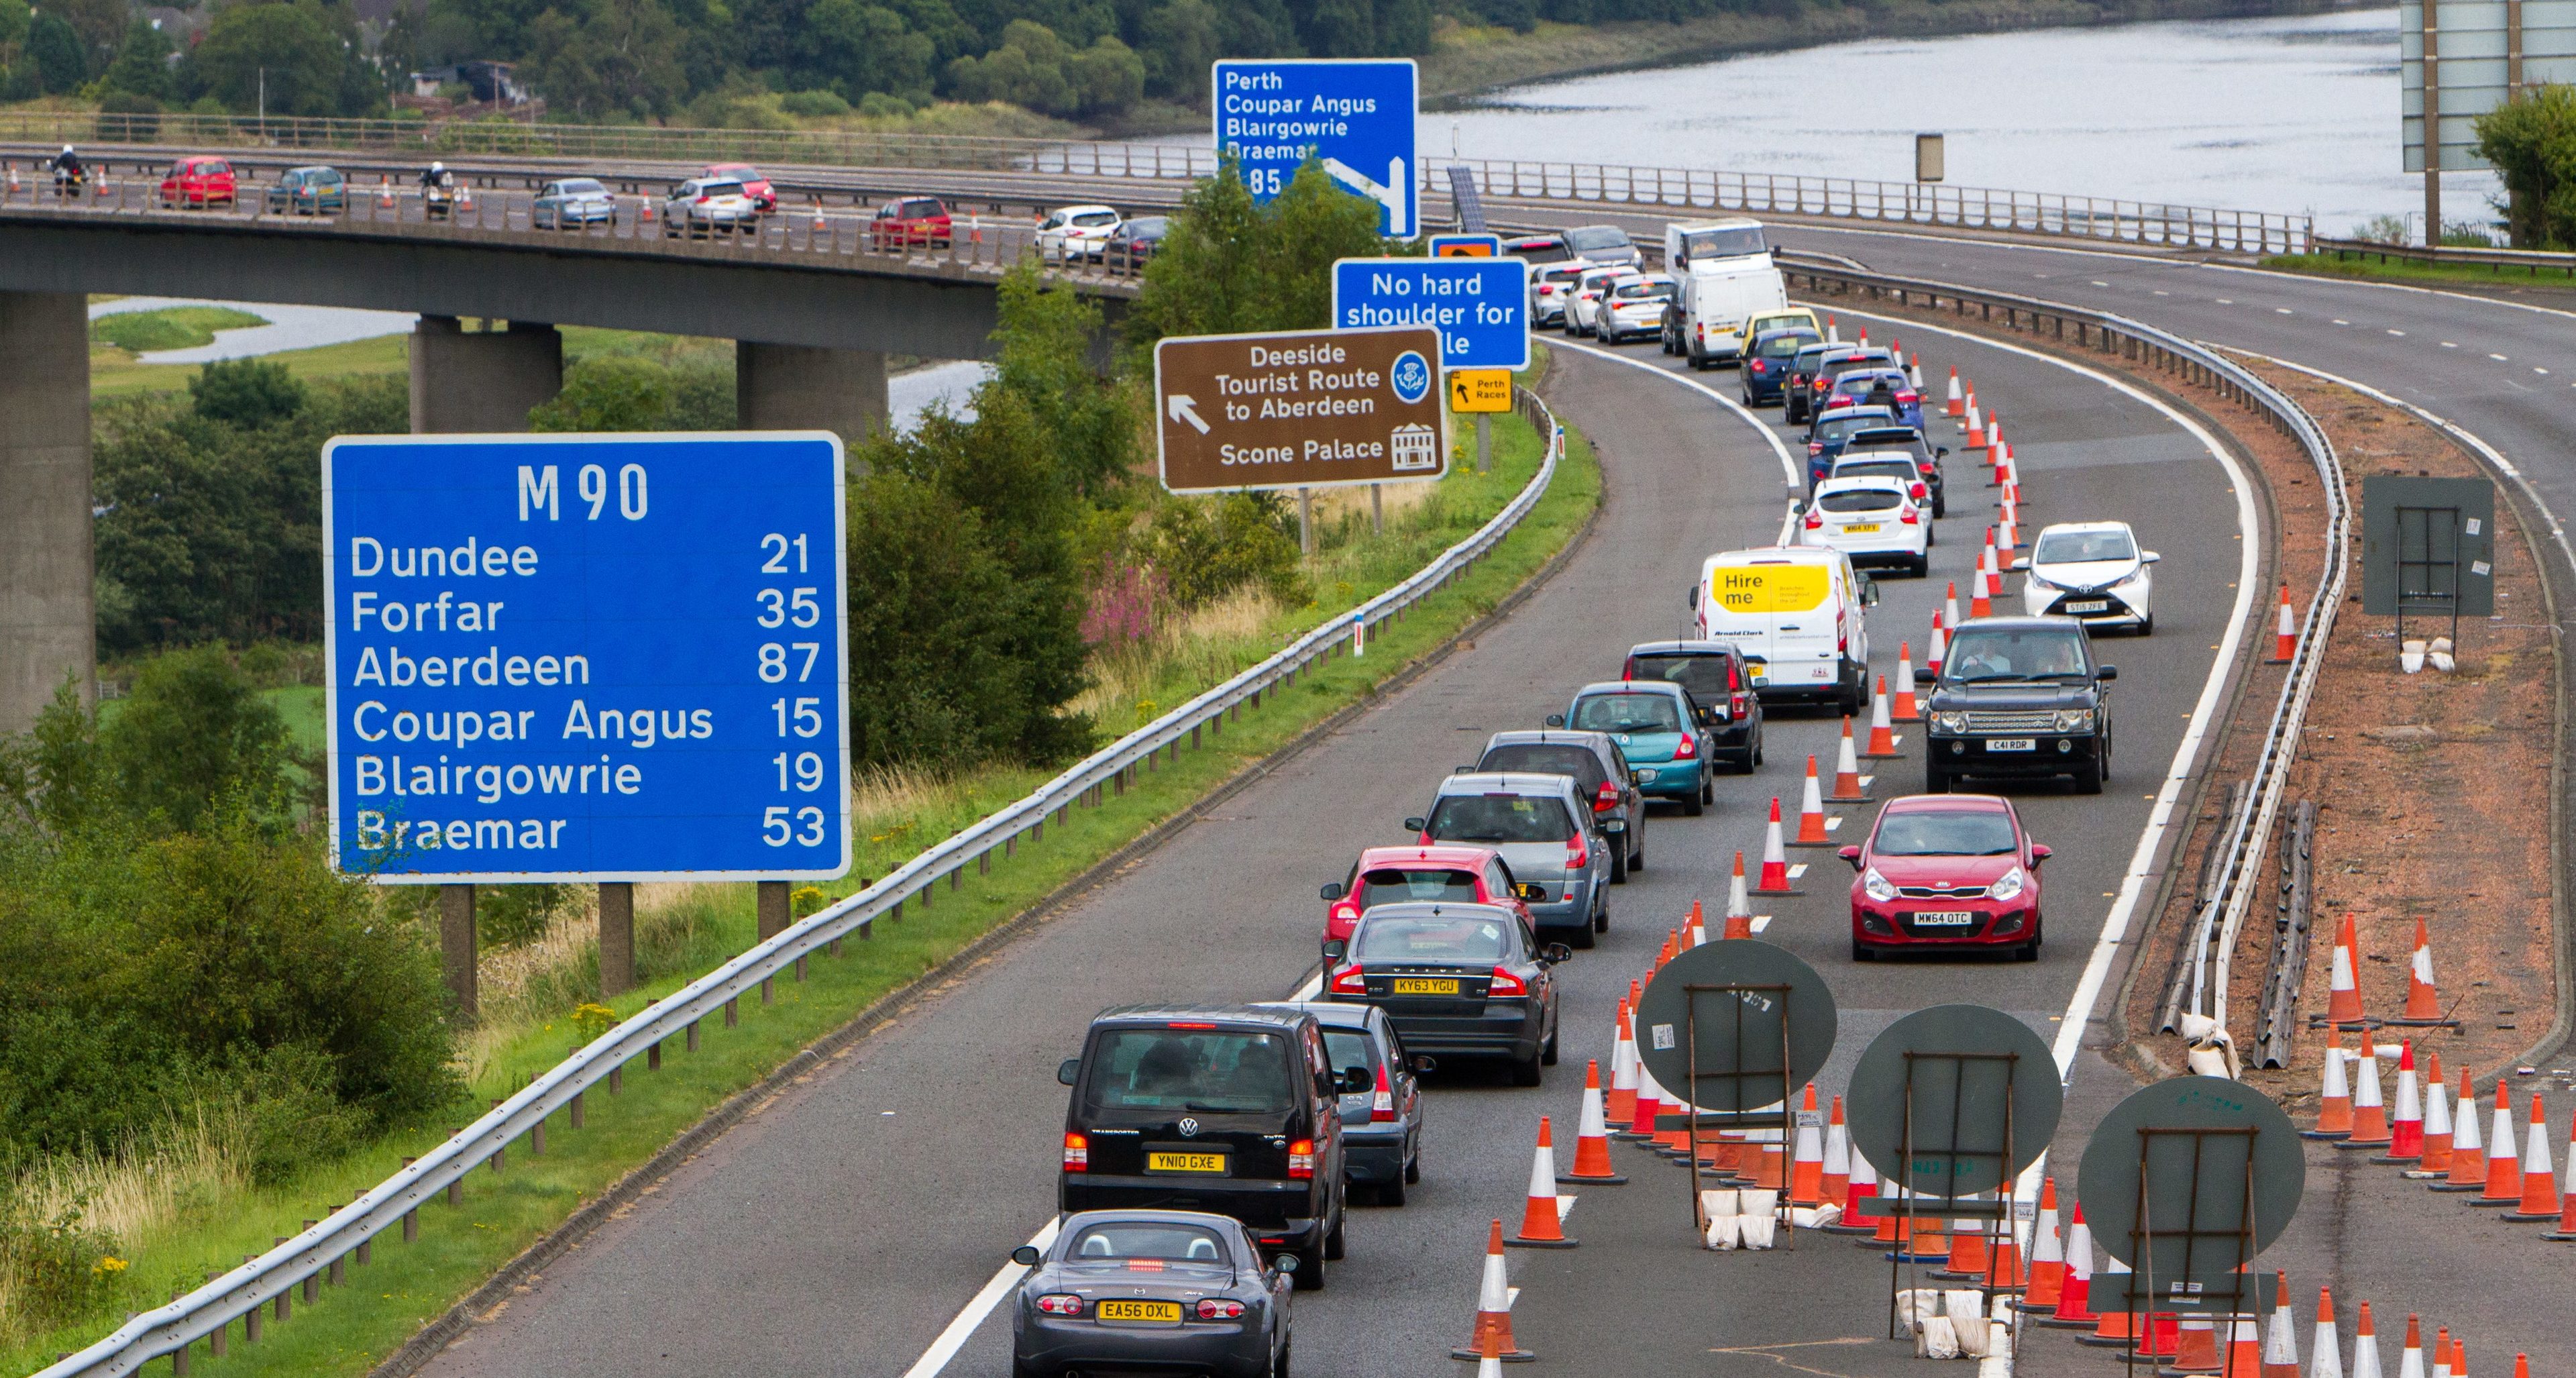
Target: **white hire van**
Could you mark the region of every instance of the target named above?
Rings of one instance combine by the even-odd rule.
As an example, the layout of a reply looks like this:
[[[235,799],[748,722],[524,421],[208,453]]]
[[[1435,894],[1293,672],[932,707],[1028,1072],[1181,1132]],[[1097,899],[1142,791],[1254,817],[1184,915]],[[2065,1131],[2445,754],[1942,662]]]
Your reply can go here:
[[[1838,550],[1813,547],[1768,547],[1719,553],[1708,558],[1690,596],[1701,638],[1735,643],[1745,656],[1756,690],[1766,702],[1788,699],[1831,701],[1846,715],[1857,715],[1867,706],[1870,653],[1865,608],[1877,598],[1874,583],[1855,571],[1847,555]]]

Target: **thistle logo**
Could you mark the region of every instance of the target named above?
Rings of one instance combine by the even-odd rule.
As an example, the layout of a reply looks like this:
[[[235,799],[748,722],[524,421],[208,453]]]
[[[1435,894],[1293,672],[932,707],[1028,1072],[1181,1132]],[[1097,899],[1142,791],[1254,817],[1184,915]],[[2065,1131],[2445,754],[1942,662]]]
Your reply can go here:
[[[1430,389],[1433,382],[1433,371],[1419,352],[1407,351],[1396,360],[1390,372],[1390,379],[1398,399],[1409,405],[1420,402]]]

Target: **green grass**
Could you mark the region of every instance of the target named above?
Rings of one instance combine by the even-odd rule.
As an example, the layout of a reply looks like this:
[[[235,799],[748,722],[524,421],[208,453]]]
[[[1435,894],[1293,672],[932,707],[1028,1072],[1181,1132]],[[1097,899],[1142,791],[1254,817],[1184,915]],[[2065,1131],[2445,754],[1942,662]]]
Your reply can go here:
[[[396,334],[352,342],[261,356],[264,361],[282,363],[298,380],[314,380],[372,374],[406,374],[408,367],[408,335]],[[184,391],[201,366],[191,364],[143,364],[120,349],[93,350],[91,357],[91,391],[94,398]]]
[[[105,345],[133,353],[202,347],[213,342],[217,331],[268,324],[264,317],[226,307],[188,306],[112,314],[94,319],[89,333],[93,345]]]
[[[621,1095],[591,1094],[586,1129],[576,1134],[558,1114],[544,1158],[514,1144],[504,1173],[476,1172],[459,1207],[425,1206],[419,1240],[406,1246],[394,1230],[377,1241],[371,1266],[350,1269],[349,1281],[248,1347],[235,1325],[231,1356],[218,1362],[197,1346],[196,1374],[361,1374],[501,1266],[713,1108],[901,984],[916,977],[1357,697],[1501,601],[1566,544],[1598,504],[1600,471],[1581,437],[1570,437],[1569,457],[1538,506],[1475,572],[1419,604],[1405,621],[1385,625],[1364,659],[1336,658],[1158,770],[1095,809],[1077,809],[986,875],[963,871],[959,890],[939,889],[934,906],[877,926],[878,936],[811,962],[806,982],[777,981],[774,1006],[745,999],[739,1029],[709,1021],[699,1054],[670,1043],[658,1074],[633,1063]],[[290,1186],[220,1203],[161,1238],[125,1241],[132,1263],[125,1306],[141,1309],[259,1251],[373,1184],[471,1118],[464,1106],[444,1123],[397,1135]],[[862,842],[852,877],[829,888],[842,894],[1028,788],[1037,772],[990,773],[933,815]],[[609,1003],[623,1017],[676,990],[701,969],[752,944],[754,924],[749,886],[701,890],[712,911],[690,962]],[[473,1089],[476,1107],[516,1089],[573,1051],[579,1039],[566,1019],[538,1026],[498,1051]],[[1464,477],[1457,501],[1490,514],[1536,470],[1540,441],[1517,417],[1499,422],[1494,473]],[[107,1330],[96,1325],[43,1338],[0,1360],[0,1371],[23,1373]],[[1301,616],[1308,625],[1330,614],[1320,605]],[[1377,591],[1355,579],[1353,599]]]
[[[2380,260],[2322,254],[2274,255],[2261,260],[2261,268],[2329,277],[2434,286],[2475,285],[2576,288],[2576,275],[2562,269],[2491,266],[2486,265],[2421,263],[2402,259]]]

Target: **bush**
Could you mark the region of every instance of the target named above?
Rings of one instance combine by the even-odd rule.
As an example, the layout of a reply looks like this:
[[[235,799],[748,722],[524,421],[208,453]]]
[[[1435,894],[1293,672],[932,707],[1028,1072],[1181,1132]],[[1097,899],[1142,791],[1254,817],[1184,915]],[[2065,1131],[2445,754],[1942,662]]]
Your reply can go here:
[[[1211,499],[1176,499],[1159,506],[1137,552],[1166,580],[1170,598],[1184,609],[1201,606],[1248,584],[1258,586],[1279,602],[1295,608],[1311,601],[1312,594],[1300,569],[1300,551],[1283,503],[1273,494],[1228,493]]]
[[[219,811],[274,820],[287,808],[292,751],[282,718],[218,644],[160,656],[144,666],[120,712],[108,722],[83,706],[68,679],[25,737],[0,745],[0,799],[15,804],[21,819],[63,836],[98,829],[192,829]]]
[[[307,401],[305,392],[282,364],[254,359],[208,362],[188,385],[195,415],[203,419],[243,426],[259,426],[290,419],[302,411]]]
[[[494,948],[521,947],[544,936],[558,915],[573,907],[578,897],[575,885],[560,883],[521,884],[478,886],[474,893],[477,935],[483,945]]]
[[[1165,335],[1245,333],[1324,328],[1330,319],[1330,266],[1337,258],[1373,256],[1405,250],[1379,237],[1380,211],[1376,204],[1342,190],[1314,161],[1306,163],[1281,195],[1265,205],[1254,204],[1234,160],[1227,158],[1216,175],[1189,191],[1163,245],[1147,263],[1142,289],[1124,324],[1130,372],[1146,376],[1153,342]]]
[[[848,115],[851,111],[850,103],[837,94],[827,90],[812,90],[789,93],[781,97],[780,106],[786,113],[807,118],[827,118]]]
[[[55,1219],[39,1219],[26,1203],[0,1189],[0,1276],[6,1279],[13,1318],[22,1332],[39,1333],[86,1317],[109,1307],[123,1290],[128,1261],[116,1255],[117,1242],[105,1232],[83,1226],[78,1211]]]
[[[2512,245],[2546,250],[2576,246],[2576,88],[2558,82],[2525,87],[2515,98],[2476,118],[2477,152],[2496,168],[2508,193],[2507,222]]]
[[[578,359],[567,370],[561,393],[529,411],[530,429],[541,432],[731,430],[736,424],[735,381],[731,369],[695,358],[674,364],[630,354]]]

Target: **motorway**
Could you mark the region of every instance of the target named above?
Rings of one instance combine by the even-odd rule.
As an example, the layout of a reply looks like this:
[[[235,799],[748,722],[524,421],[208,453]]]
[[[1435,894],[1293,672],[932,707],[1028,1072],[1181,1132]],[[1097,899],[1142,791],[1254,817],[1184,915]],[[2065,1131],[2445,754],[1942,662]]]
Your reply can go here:
[[[969,1320],[952,1360],[920,1362],[1017,1245],[1049,1220],[1064,1095],[1051,1073],[1099,1007],[1153,997],[1279,998],[1305,975],[1321,920],[1314,887],[1341,875],[1356,847],[1396,840],[1438,776],[1474,757],[1489,731],[1533,725],[1637,641],[1674,634],[1699,560],[1712,550],[1769,543],[1781,523],[1781,454],[1737,413],[1677,380],[1649,345],[1619,351],[1645,369],[1562,348],[1547,394],[1603,453],[1608,497],[1597,527],[1560,572],[1508,620],[944,989],[722,1140],[431,1365],[438,1374],[702,1372],[1006,1373],[1007,1323]],[[1959,340],[1915,338],[1929,375],[1957,363],[2011,419],[2038,517],[2127,516],[2162,554],[2157,636],[2105,644],[2117,664],[2115,779],[2102,797],[2029,789],[2015,795],[2036,837],[2058,848],[2047,874],[2047,948],[2035,968],[1980,961],[1854,965],[1848,957],[1847,872],[1825,852],[1796,899],[1772,902],[1766,936],[1802,954],[1834,983],[1844,1026],[1822,1089],[1838,1088],[1866,1039],[1903,1011],[1951,999],[1998,1004],[2053,1037],[2076,992],[2236,606],[2245,535],[2231,478],[2202,442],[2140,399],[2036,356]],[[1565,969],[1565,1061],[1536,1092],[1463,1068],[1433,1078],[1424,1178],[1406,1208],[1359,1208],[1327,1291],[1297,1299],[1299,1368],[1344,1376],[1440,1373],[1469,1322],[1486,1220],[1518,1212],[1538,1115],[1572,1127],[1584,1058],[1608,1059],[1611,1005],[1695,898],[1720,913],[1733,849],[1755,851],[1769,797],[1795,798],[1808,751],[1832,755],[1832,718],[1786,711],[1772,718],[1763,772],[1718,780],[1719,806],[1699,820],[1659,812],[1647,831],[1648,868],[1614,894],[1612,931]],[[1725,1348],[1840,1342],[1883,1330],[1885,1265],[1835,1239],[1765,1256],[1693,1252],[1681,1172],[1621,1149],[1632,1184],[1588,1193],[1569,1219],[1581,1250],[1516,1261],[1524,1340],[1544,1357],[1636,1372]],[[1953,502],[1930,580],[1888,579],[1871,622],[1878,669],[1892,669],[1900,639],[1920,644],[1945,580],[1964,578],[1988,495],[1971,465],[1953,457]],[[2119,1097],[2127,1082],[2096,1062],[2080,1071],[2070,1133]],[[1873,1341],[1837,1358],[1841,1372],[1895,1372],[1906,1347]],[[1879,798],[1917,787],[1920,753],[1884,765]],[[1778,1358],[1748,1352],[1715,1363],[1718,1372],[1777,1372]],[[1855,838],[1869,821],[1865,805],[1839,831]]]

